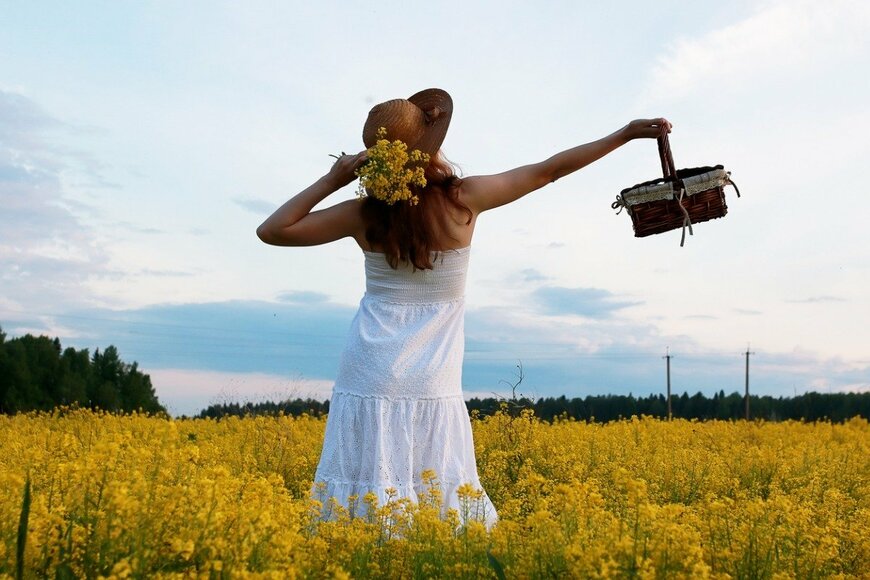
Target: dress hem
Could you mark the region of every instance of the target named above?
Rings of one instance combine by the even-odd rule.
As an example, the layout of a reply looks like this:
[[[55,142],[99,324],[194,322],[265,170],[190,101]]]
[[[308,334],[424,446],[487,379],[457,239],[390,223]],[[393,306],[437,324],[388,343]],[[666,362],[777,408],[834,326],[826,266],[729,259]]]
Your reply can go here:
[[[429,494],[430,486],[422,481],[399,484],[368,484],[360,482],[345,482],[328,478],[316,478],[311,487],[311,498],[323,502],[319,514],[320,520],[329,521],[341,516],[335,509],[330,500],[336,502],[351,518],[364,517],[369,514],[370,506],[364,499],[366,494],[373,493],[377,499],[377,506],[382,507],[393,501],[408,500],[417,505],[433,505],[433,500]],[[437,480],[436,488],[440,493],[440,507],[441,517],[445,517],[449,510],[456,510],[461,525],[466,525],[472,521],[479,521],[489,530],[499,519],[497,511],[479,482],[448,483]],[[481,492],[480,497],[466,496],[460,498],[458,489],[468,483],[475,492]]]

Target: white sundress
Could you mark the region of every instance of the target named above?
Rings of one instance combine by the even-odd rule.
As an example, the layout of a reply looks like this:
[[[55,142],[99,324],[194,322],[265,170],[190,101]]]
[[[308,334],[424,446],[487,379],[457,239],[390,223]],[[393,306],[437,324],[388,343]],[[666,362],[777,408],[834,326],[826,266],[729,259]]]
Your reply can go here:
[[[453,507],[462,515],[468,513],[468,502],[462,510],[456,489],[465,482],[480,490],[470,422],[461,387],[464,340],[465,286],[470,247],[439,252],[431,270],[412,271],[411,265],[391,269],[383,253],[365,251],[366,290],[350,328],[331,398],[323,447],[311,493],[324,503],[323,519],[329,519],[329,497],[348,509],[348,497],[357,496],[355,516],[364,514],[363,496],[374,491],[381,506],[388,500],[387,490],[394,487],[398,497],[415,500],[428,489],[421,477],[423,470],[434,470],[442,495],[444,512]],[[473,517],[491,527],[497,520],[497,512],[485,492],[475,503]]]

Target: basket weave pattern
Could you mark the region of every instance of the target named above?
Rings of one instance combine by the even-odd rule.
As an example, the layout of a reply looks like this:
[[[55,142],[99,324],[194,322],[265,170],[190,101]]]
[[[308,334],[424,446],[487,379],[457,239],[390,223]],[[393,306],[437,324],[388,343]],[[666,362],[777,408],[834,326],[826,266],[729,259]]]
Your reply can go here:
[[[643,186],[633,188],[636,192],[633,197],[630,190],[623,191],[622,196],[626,198],[636,237],[641,237],[664,232],[679,228],[684,224],[685,215],[680,208],[681,203],[693,224],[723,217],[727,212],[723,185],[712,183],[710,187],[688,195],[684,195],[682,203],[679,199],[679,186],[675,192],[672,188],[670,194],[643,201]],[[697,168],[683,171],[696,171],[710,168]],[[686,194],[690,189],[686,188]]]
[[[692,234],[692,224],[723,217],[727,212],[724,190],[725,185],[731,185],[739,192],[722,165],[700,167],[676,170],[666,132],[658,138],[658,147],[662,165],[663,177],[624,189],[611,206],[615,209],[626,209],[632,220],[635,237],[643,237],[683,227],[682,246],[685,240],[685,227]]]

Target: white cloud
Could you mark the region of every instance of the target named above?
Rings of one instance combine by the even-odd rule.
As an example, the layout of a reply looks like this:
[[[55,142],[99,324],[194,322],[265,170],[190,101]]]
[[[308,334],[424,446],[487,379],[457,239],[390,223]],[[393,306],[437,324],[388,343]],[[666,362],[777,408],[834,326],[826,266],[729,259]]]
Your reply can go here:
[[[832,392],[850,393],[866,393],[870,392],[870,382],[866,382],[864,383],[857,383],[845,385],[834,388]]]
[[[261,199],[237,197],[232,199],[235,204],[246,210],[261,216],[266,217],[277,209],[276,203]]]
[[[3,209],[3,226],[0,230],[0,278],[7,301],[23,305],[32,310],[51,308],[58,304],[83,304],[88,300],[81,287],[94,277],[116,275],[108,269],[109,255],[99,244],[96,236],[70,208],[79,206],[66,199],[63,183],[64,171],[80,161],[80,156],[73,156],[48,142],[44,134],[49,130],[64,129],[64,125],[46,114],[36,103],[21,95],[0,90],[0,187],[0,205]]]
[[[817,304],[822,303],[839,302],[843,302],[847,301],[844,298],[835,296],[821,295],[823,296],[815,296],[802,299],[787,300],[787,302],[798,303]]]
[[[834,60],[866,55],[870,17],[870,3],[863,0],[833,0],[823,3],[806,0],[780,0],[767,3],[754,14],[736,23],[721,27],[699,36],[691,36],[691,30],[682,29],[683,35],[670,44],[667,54],[661,57],[650,75],[648,90],[643,92],[657,99],[667,100],[740,87],[747,88],[767,77],[778,79],[784,75],[795,75],[805,80],[807,73],[830,65]]]
[[[541,310],[544,314],[555,315],[575,315],[594,319],[611,317],[618,310],[640,304],[640,302],[631,302],[615,300],[615,296],[607,290],[596,288],[571,288],[555,286],[543,286],[532,292],[531,299]]]

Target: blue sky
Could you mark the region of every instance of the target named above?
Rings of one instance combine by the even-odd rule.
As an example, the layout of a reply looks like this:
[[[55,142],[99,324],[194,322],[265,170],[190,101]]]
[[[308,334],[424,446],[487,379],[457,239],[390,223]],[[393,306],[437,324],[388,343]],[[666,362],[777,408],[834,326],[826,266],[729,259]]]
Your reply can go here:
[[[467,293],[465,388],[469,394],[502,391],[521,359],[528,394],[580,396],[604,392],[644,394],[664,390],[664,348],[671,347],[675,390],[730,391],[743,389],[743,350],[752,342],[752,389],[768,395],[870,389],[870,251],[868,247],[866,177],[870,99],[870,4],[843,0],[823,4],[795,1],[697,3],[453,2],[425,6],[398,2],[248,3],[21,3],[4,6],[0,37],[0,323],[7,334],[46,333],[82,349],[115,345],[150,374],[161,399],[174,413],[192,412],[221,397],[251,400],[290,393],[328,396],[347,329],[364,288],[361,253],[351,239],[313,248],[273,248],[258,241],[254,229],[275,208],[328,170],[333,152],[361,150],[361,126],[371,105],[434,85],[451,91],[456,107],[444,150],[468,175],[503,171],[611,133],[635,117],[666,116],[674,125],[671,141],[678,168],[723,163],[742,190],[740,199],[728,188],[729,216],[699,225],[681,249],[678,232],[636,240],[626,214],[615,215],[609,204],[622,188],[656,177],[660,169],[653,141],[632,142],[596,163],[513,204],[482,215],[474,237]],[[351,185],[325,201],[329,204],[353,197]]]

